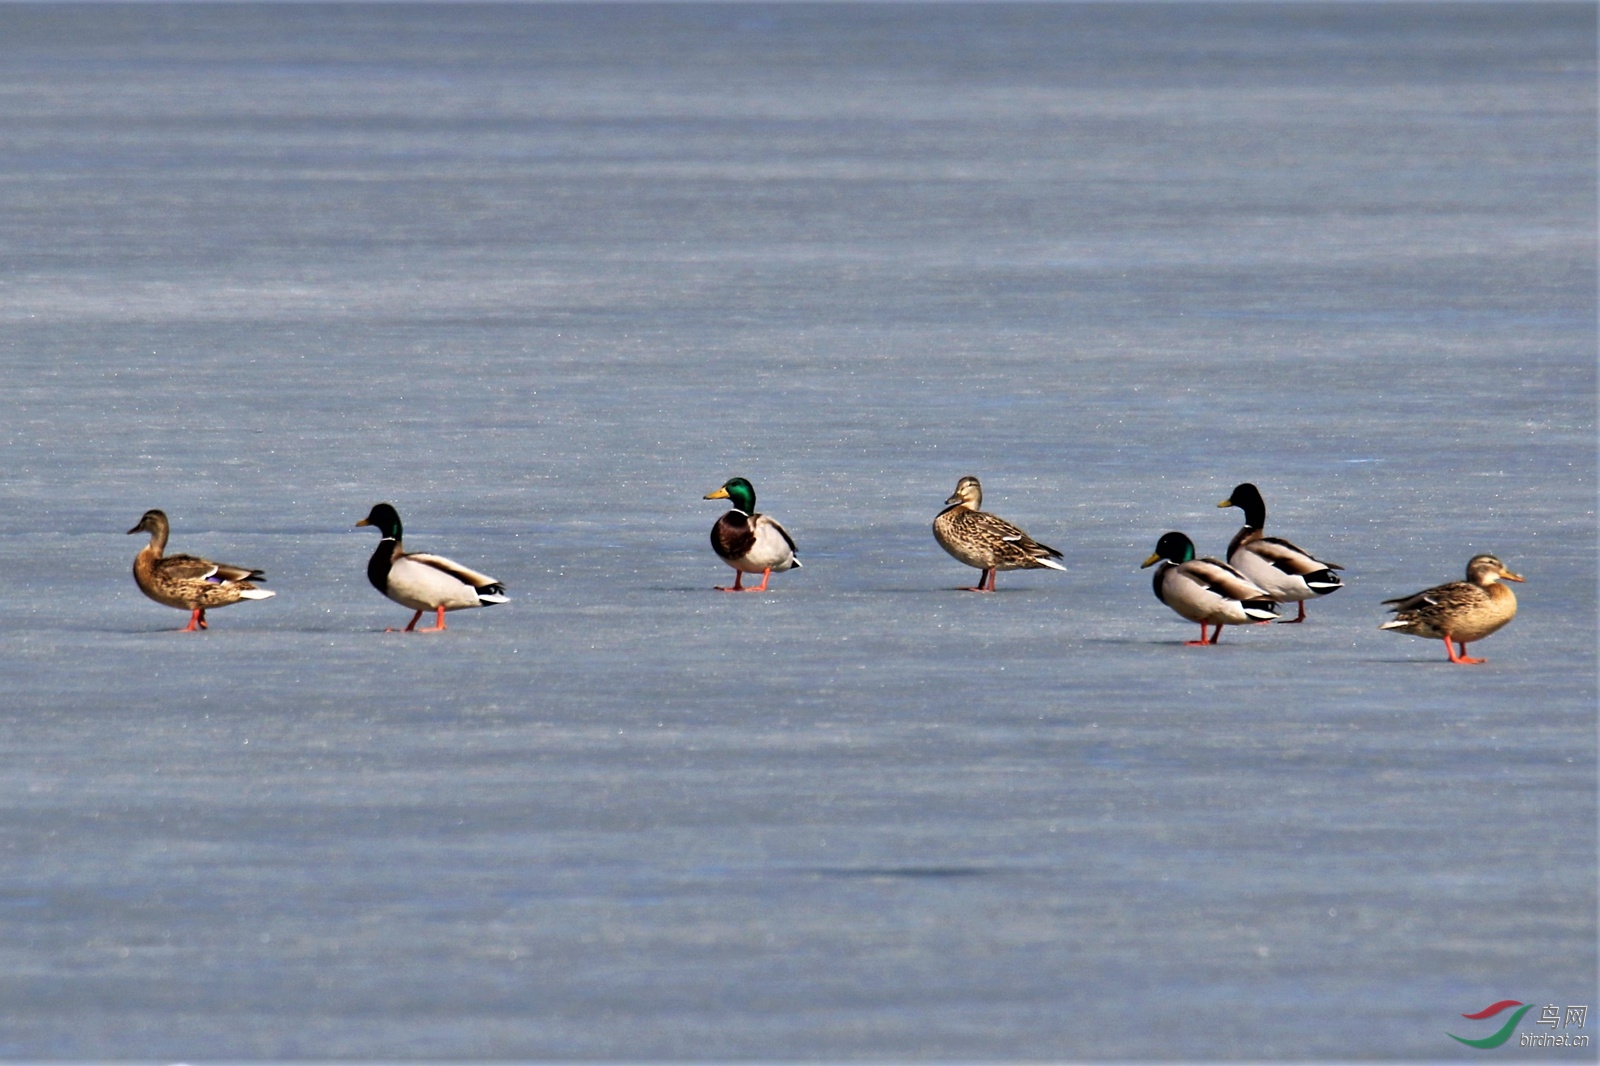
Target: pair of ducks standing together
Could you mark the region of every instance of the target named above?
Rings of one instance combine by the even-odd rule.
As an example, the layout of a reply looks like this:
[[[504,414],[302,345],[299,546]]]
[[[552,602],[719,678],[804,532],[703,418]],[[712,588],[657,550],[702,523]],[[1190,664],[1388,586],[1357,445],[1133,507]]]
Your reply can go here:
[[[1244,483],[1217,506],[1242,508],[1247,521],[1229,545],[1228,562],[1196,557],[1193,542],[1179,531],[1163,534],[1143,568],[1162,562],[1153,579],[1154,594],[1178,614],[1201,625],[1201,639],[1189,645],[1217,644],[1222,627],[1276,619],[1280,602],[1299,602],[1298,622],[1305,621],[1304,601],[1342,588],[1337,564],[1322,562],[1288,541],[1264,535],[1265,503],[1254,484]],[[436,624],[423,632],[445,630],[445,612],[508,602],[503,583],[445,557],[403,551],[401,518],[391,504],[379,503],[356,525],[377,527],[382,537],[367,566],[369,580],[379,592],[416,612],[404,631],[412,632],[425,611],[436,612]],[[1504,626],[1516,613],[1515,595],[1500,580],[1523,581],[1492,556],[1482,554],[1469,561],[1466,579],[1388,601],[1397,616],[1379,627],[1444,640],[1451,663],[1480,663],[1465,655],[1465,647]],[[164,512],[151,509],[129,533],[147,532],[151,540],[134,561],[134,575],[139,588],[155,601],[192,612],[186,631],[206,628],[205,610],[249,599],[266,599],[275,593],[255,587],[264,572],[184,555],[164,556],[170,526]],[[982,490],[977,477],[963,477],[932,525],[935,538],[954,558],[981,571],[978,583],[962,590],[993,593],[997,571],[1045,568],[1064,570],[1061,552],[1039,542],[1007,520],[981,510]],[[795,541],[777,521],[755,510],[755,491],[748,480],[736,476],[704,498],[729,500],[733,507],[716,521],[710,537],[714,552],[736,571],[735,583],[717,589],[730,592],[765,592],[772,573],[800,567]],[[744,587],[743,575],[762,573],[760,586]]]
[[[436,611],[436,625],[422,632],[445,631],[444,612],[509,602],[501,582],[442,556],[402,551],[402,526],[398,513],[389,503],[378,503],[356,526],[376,526],[382,537],[367,566],[369,580],[381,593],[416,612],[404,631],[412,632],[425,611]],[[148,532],[151,540],[135,559],[133,571],[137,586],[154,601],[192,612],[185,632],[207,628],[205,610],[233,604],[242,599],[266,599],[276,594],[255,586],[266,578],[262,570],[217,563],[191,555],[164,555],[170,528],[167,516],[161,510],[149,510],[128,533]]]
[[[1008,521],[981,510],[982,490],[977,477],[961,477],[954,494],[946,500],[947,507],[934,519],[934,538],[956,559],[981,571],[979,582],[963,591],[993,592],[997,571],[1048,568],[1065,571],[1061,552],[1039,542]],[[731,500],[732,506],[713,526],[710,537],[714,552],[736,571],[735,581],[732,586],[715,586],[721,592],[766,592],[771,573],[800,567],[795,541],[778,521],[755,510],[755,491],[748,480],[737,476],[703,498]],[[763,575],[760,586],[743,587],[742,580],[745,573]]]
[[[1342,589],[1339,565],[1322,561],[1287,540],[1265,535],[1265,502],[1255,484],[1242,483],[1217,506],[1242,508],[1246,521],[1228,546],[1227,561],[1197,557],[1192,540],[1181,532],[1164,533],[1142,567],[1162,563],[1152,579],[1155,596],[1181,616],[1201,625],[1200,640],[1184,642],[1192,646],[1216,644],[1223,627],[1277,620],[1280,602],[1297,602],[1298,615],[1287,623],[1304,622],[1306,601]],[[1492,555],[1479,555],[1468,562],[1466,579],[1383,602],[1397,615],[1379,627],[1444,641],[1450,662],[1472,664],[1485,661],[1465,656],[1466,644],[1484,638],[1509,622],[1516,612],[1516,597],[1500,580],[1523,581]],[[1046,568],[1064,570],[1061,552],[1037,541],[1011,522],[982,510],[982,488],[977,477],[963,477],[933,524],[934,539],[954,558],[981,571],[978,582],[964,591],[994,592],[997,571]],[[755,493],[747,479],[733,478],[706,499],[729,498],[735,506],[717,522],[710,535],[714,551],[736,570],[735,583],[722,591],[765,591],[771,573],[799,566],[794,540],[776,520],[755,511]],[[743,573],[762,573],[760,586],[742,588]]]

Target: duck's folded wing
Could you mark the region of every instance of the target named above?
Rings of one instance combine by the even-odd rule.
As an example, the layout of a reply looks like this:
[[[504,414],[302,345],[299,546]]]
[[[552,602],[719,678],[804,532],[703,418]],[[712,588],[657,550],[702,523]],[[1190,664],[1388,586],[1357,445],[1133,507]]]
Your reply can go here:
[[[798,548],[793,538],[781,524],[767,515],[760,514],[755,516],[758,526],[774,529],[787,544],[791,553],[797,552]]]
[[[1034,539],[1019,527],[1009,521],[987,512],[976,512],[975,517],[981,521],[984,535],[1015,545],[1028,555],[1036,557],[1061,558],[1063,553]]]
[[[1391,609],[1400,613],[1417,611],[1422,609],[1443,607],[1448,609],[1463,606],[1474,602],[1486,595],[1478,587],[1466,582],[1455,582],[1438,586],[1404,597],[1382,601],[1386,605],[1394,605]]]
[[[1286,540],[1274,537],[1264,537],[1250,542],[1246,546],[1251,552],[1284,573],[1301,577],[1330,569],[1335,570],[1344,569],[1339,565],[1318,560],[1307,552]]]
[[[216,576],[231,581],[263,581],[267,578],[264,571],[219,563],[214,565],[216,569]]]
[[[157,572],[167,579],[201,581],[211,579],[219,575],[219,565],[203,558],[183,554],[163,557],[156,565]]]
[[[1385,606],[1392,605],[1390,609],[1396,612],[1410,611],[1436,604],[1437,600],[1433,598],[1434,590],[1430,589],[1407,596],[1398,597],[1382,601]]]
[[[425,553],[407,553],[403,559],[433,568],[477,589],[487,589],[492,588],[503,591],[499,581],[487,575],[469,568],[449,558]]]
[[[1272,596],[1231,566],[1214,558],[1206,557],[1192,561],[1180,568],[1183,574],[1212,591],[1229,599],[1244,601],[1267,600]]]

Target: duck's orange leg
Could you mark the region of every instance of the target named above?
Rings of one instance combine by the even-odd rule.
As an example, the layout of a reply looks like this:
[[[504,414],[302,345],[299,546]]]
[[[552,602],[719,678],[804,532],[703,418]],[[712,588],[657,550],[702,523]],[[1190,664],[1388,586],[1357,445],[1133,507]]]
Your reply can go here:
[[[1298,613],[1296,618],[1292,619],[1279,619],[1278,624],[1294,624],[1304,622],[1306,617],[1305,604],[1306,601],[1298,601]]]
[[[205,624],[203,614],[203,609],[195,607],[192,611],[188,624],[182,632],[193,632],[205,628]]]
[[[404,632],[413,632],[422,615],[422,610],[417,610],[409,624],[404,627]],[[386,632],[393,632],[393,628],[386,628]]]
[[[736,571],[736,580],[733,586],[729,587],[718,586],[716,590],[731,592],[767,592],[771,571],[771,567],[763,570],[763,576],[760,585],[751,587],[742,587],[742,571]]]
[[[418,630],[416,632],[441,632],[446,630],[444,618],[445,612],[445,607],[441,605],[437,607],[436,626]],[[419,619],[422,612],[418,611]],[[416,620],[414,618],[413,626]]]
[[[1184,642],[1185,646],[1204,646],[1210,643],[1215,643],[1207,640],[1207,623],[1200,623],[1201,629],[1201,638],[1197,641],[1192,640]]]
[[[1452,646],[1452,638],[1448,634],[1444,638],[1450,662],[1460,664],[1481,664],[1487,661],[1482,658],[1470,657],[1466,655],[1466,646],[1464,642],[1454,642],[1460,649],[1459,656]]]

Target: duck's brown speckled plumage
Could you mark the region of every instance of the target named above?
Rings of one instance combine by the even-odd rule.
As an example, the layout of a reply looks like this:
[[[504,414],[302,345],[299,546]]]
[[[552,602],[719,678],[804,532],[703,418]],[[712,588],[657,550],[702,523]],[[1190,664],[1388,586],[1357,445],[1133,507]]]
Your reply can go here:
[[[1065,567],[1054,560],[1062,558],[1062,553],[1037,541],[1011,522],[981,510],[982,490],[977,477],[967,476],[959,480],[955,493],[946,500],[947,507],[934,519],[933,532],[938,543],[956,559],[983,572],[979,584],[966,589],[972,591],[993,591],[996,571],[1047,568],[1065,571]]]
[[[1465,581],[1447,583],[1407,596],[1384,601],[1395,613],[1395,617],[1378,627],[1428,638],[1443,639],[1451,662],[1474,664],[1486,661],[1466,656],[1466,644],[1481,640],[1509,623],[1517,613],[1516,595],[1502,580],[1522,582],[1524,578],[1510,571],[1494,555],[1477,555],[1467,564]]]
[[[274,592],[258,589],[253,582],[265,581],[265,574],[259,570],[219,563],[186,554],[164,556],[170,530],[168,518],[161,510],[151,509],[128,534],[147,532],[151,540],[138,554],[132,567],[137,586],[150,598],[167,606],[192,611],[187,631],[207,627],[205,610],[232,604],[242,599],[263,599],[272,597]]]

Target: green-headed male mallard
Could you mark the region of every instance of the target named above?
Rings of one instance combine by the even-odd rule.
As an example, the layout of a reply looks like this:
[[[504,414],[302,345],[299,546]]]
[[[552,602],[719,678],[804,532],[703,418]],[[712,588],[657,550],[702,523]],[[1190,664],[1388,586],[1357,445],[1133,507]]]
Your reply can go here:
[[[1236,486],[1229,497],[1218,504],[1218,508],[1239,507],[1245,512],[1245,524],[1232,539],[1227,550],[1228,563],[1279,602],[1298,602],[1298,613],[1295,619],[1279,619],[1285,624],[1305,621],[1305,600],[1331,593],[1342,587],[1342,581],[1334,571],[1344,569],[1339,565],[1322,561],[1285,539],[1264,535],[1266,509],[1262,495],[1253,483],[1244,483]]]
[[[1233,567],[1214,558],[1196,558],[1193,543],[1184,533],[1167,532],[1158,540],[1155,552],[1142,563],[1141,569],[1166,560],[1153,576],[1153,589],[1157,598],[1181,616],[1201,625],[1201,640],[1184,642],[1190,647],[1218,643],[1224,624],[1242,625],[1271,620],[1278,615],[1278,606],[1266,591],[1255,584]],[[1206,638],[1207,624],[1216,626],[1210,640]]]
[[[368,564],[367,571],[370,583],[388,598],[417,612],[404,631],[413,632],[425,609],[437,611],[436,625],[419,632],[437,632],[446,630],[444,615],[446,611],[473,608],[509,602],[502,583],[445,557],[422,553],[406,553],[403,549],[401,520],[395,508],[387,503],[378,503],[355,525],[377,527],[382,537]]]
[[[771,573],[801,567],[794,538],[776,520],[755,511],[756,496],[751,483],[743,477],[733,477],[718,489],[705,495],[703,499],[730,499],[732,508],[721,516],[710,531],[710,542],[716,554],[737,572],[733,586],[716,586],[716,590],[731,592],[766,592]],[[762,573],[763,579],[759,586],[747,588],[742,586],[743,573]]]
[[[961,591],[994,592],[997,571],[1048,568],[1065,572],[1065,566],[1058,562],[1062,553],[1035,540],[1017,526],[993,514],[982,511],[982,490],[978,477],[966,476],[960,479],[954,493],[945,502],[947,507],[937,515],[933,523],[933,533],[938,543],[954,558],[981,571],[979,583],[975,586],[961,587]]]
[[[1440,585],[1409,596],[1382,601],[1397,615],[1378,628],[1444,640],[1450,663],[1479,664],[1487,660],[1466,656],[1466,644],[1485,638],[1511,621],[1517,612],[1516,594],[1500,580],[1523,582],[1525,578],[1509,571],[1494,555],[1482,554],[1472,558],[1466,566],[1466,580]],[[1459,655],[1451,643],[1459,646]]]
[[[140,521],[128,534],[143,532],[150,534],[150,541],[138,554],[132,567],[137,586],[150,598],[165,605],[192,612],[185,633],[208,628],[204,611],[238,602],[242,599],[263,599],[275,596],[274,592],[256,588],[252,582],[265,580],[265,574],[259,570],[228,565],[185,554],[164,557],[170,529],[168,518],[161,510],[153,509],[144,513]]]

